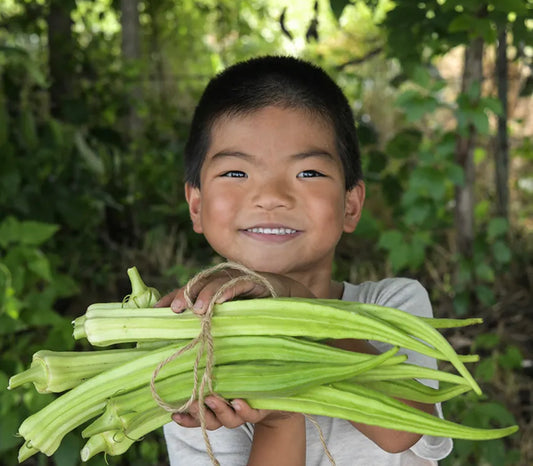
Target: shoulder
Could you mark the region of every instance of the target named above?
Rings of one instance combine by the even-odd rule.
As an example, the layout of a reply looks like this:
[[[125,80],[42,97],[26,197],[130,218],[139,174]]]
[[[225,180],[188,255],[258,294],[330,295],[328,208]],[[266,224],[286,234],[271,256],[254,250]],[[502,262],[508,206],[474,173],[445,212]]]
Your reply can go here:
[[[344,291],[342,299],[348,301],[353,301],[371,303],[403,310],[415,315],[427,317],[432,316],[432,309],[427,290],[423,286],[419,281],[409,278],[400,277],[396,278],[388,278],[378,281],[369,281],[358,284],[344,283]]]

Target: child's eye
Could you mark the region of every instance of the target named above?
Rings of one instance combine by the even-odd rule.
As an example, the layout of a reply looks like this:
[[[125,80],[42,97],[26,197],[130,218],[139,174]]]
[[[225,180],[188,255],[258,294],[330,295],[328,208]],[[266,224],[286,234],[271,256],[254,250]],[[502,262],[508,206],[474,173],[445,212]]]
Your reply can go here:
[[[220,176],[224,177],[241,178],[247,177],[246,173],[242,172],[243,171],[232,170],[230,171],[225,172]]]
[[[318,177],[322,177],[325,176],[321,173],[315,170],[305,170],[297,174],[298,179],[299,178],[305,178]]]

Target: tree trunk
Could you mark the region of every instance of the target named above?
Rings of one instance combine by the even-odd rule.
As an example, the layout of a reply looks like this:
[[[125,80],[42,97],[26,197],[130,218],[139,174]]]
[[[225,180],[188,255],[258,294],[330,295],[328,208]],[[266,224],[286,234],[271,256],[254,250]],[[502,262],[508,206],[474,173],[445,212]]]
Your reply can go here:
[[[498,116],[498,127],[495,151],[495,173],[496,195],[496,202],[497,214],[508,219],[509,213],[509,169],[508,136],[507,126],[508,104],[507,98],[508,92],[508,71],[507,48],[507,37],[506,24],[500,26],[498,41],[496,63],[496,70],[498,90],[498,97],[501,103],[502,109],[502,114]]]
[[[61,119],[69,120],[68,103],[74,98],[76,78],[75,75],[75,63],[72,32],[72,24],[71,13],[75,7],[75,0],[50,0],[50,5],[47,19],[48,33],[48,58],[50,82],[51,82],[49,93],[50,99],[50,111],[53,117]]]
[[[139,12],[138,8],[139,0],[121,0],[121,14],[122,42],[121,46],[123,59],[126,64],[140,59],[140,33]],[[132,141],[141,129],[141,122],[136,110],[136,103],[142,98],[141,86],[138,84],[132,86],[129,92],[129,106],[126,118],[126,128],[127,140]]]
[[[158,97],[159,104],[164,115],[168,109],[167,104],[168,104],[166,96],[166,75],[165,68],[161,51],[161,42],[158,18],[161,13],[161,1],[152,0],[146,3],[146,10],[150,18],[151,31],[150,38],[150,54],[153,65],[153,78],[151,81],[151,85]]]
[[[458,135],[456,145],[456,161],[464,171],[464,184],[455,188],[455,217],[457,249],[460,254],[467,257],[472,257],[474,236],[474,213],[475,201],[474,197],[475,169],[473,157],[476,135],[476,130],[473,124],[469,124],[466,134]],[[469,90],[474,83],[482,83],[483,38],[477,38],[465,47],[464,64],[462,80],[462,92]]]

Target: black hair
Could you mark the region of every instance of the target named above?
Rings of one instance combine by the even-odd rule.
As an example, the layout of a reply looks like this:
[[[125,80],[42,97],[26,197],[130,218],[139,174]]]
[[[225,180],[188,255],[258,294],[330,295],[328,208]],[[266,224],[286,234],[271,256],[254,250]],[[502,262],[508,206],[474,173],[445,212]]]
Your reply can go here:
[[[360,154],[354,119],[349,103],[339,86],[320,68],[308,62],[293,57],[271,56],[264,56],[241,62],[229,67],[213,78],[208,84],[196,107],[185,149],[185,181],[196,187],[200,187],[200,171],[210,144],[211,131],[217,120],[222,117],[243,115],[270,106],[307,110],[321,117],[333,126],[335,134],[337,151],[342,162],[345,176],[345,186],[347,190],[353,188],[362,177]]]

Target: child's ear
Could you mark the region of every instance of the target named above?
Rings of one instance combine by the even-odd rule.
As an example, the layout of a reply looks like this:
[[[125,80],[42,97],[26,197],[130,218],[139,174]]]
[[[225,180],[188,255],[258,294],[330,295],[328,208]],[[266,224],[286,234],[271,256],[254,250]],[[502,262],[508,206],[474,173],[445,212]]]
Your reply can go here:
[[[201,195],[199,187],[192,186],[190,183],[185,183],[185,194],[187,202],[189,206],[189,210],[191,219],[193,226],[193,230],[197,233],[203,233],[202,225],[201,220]]]
[[[353,188],[346,192],[345,204],[344,227],[343,232],[350,233],[354,231],[360,219],[365,198],[365,185],[363,181],[359,181]]]

